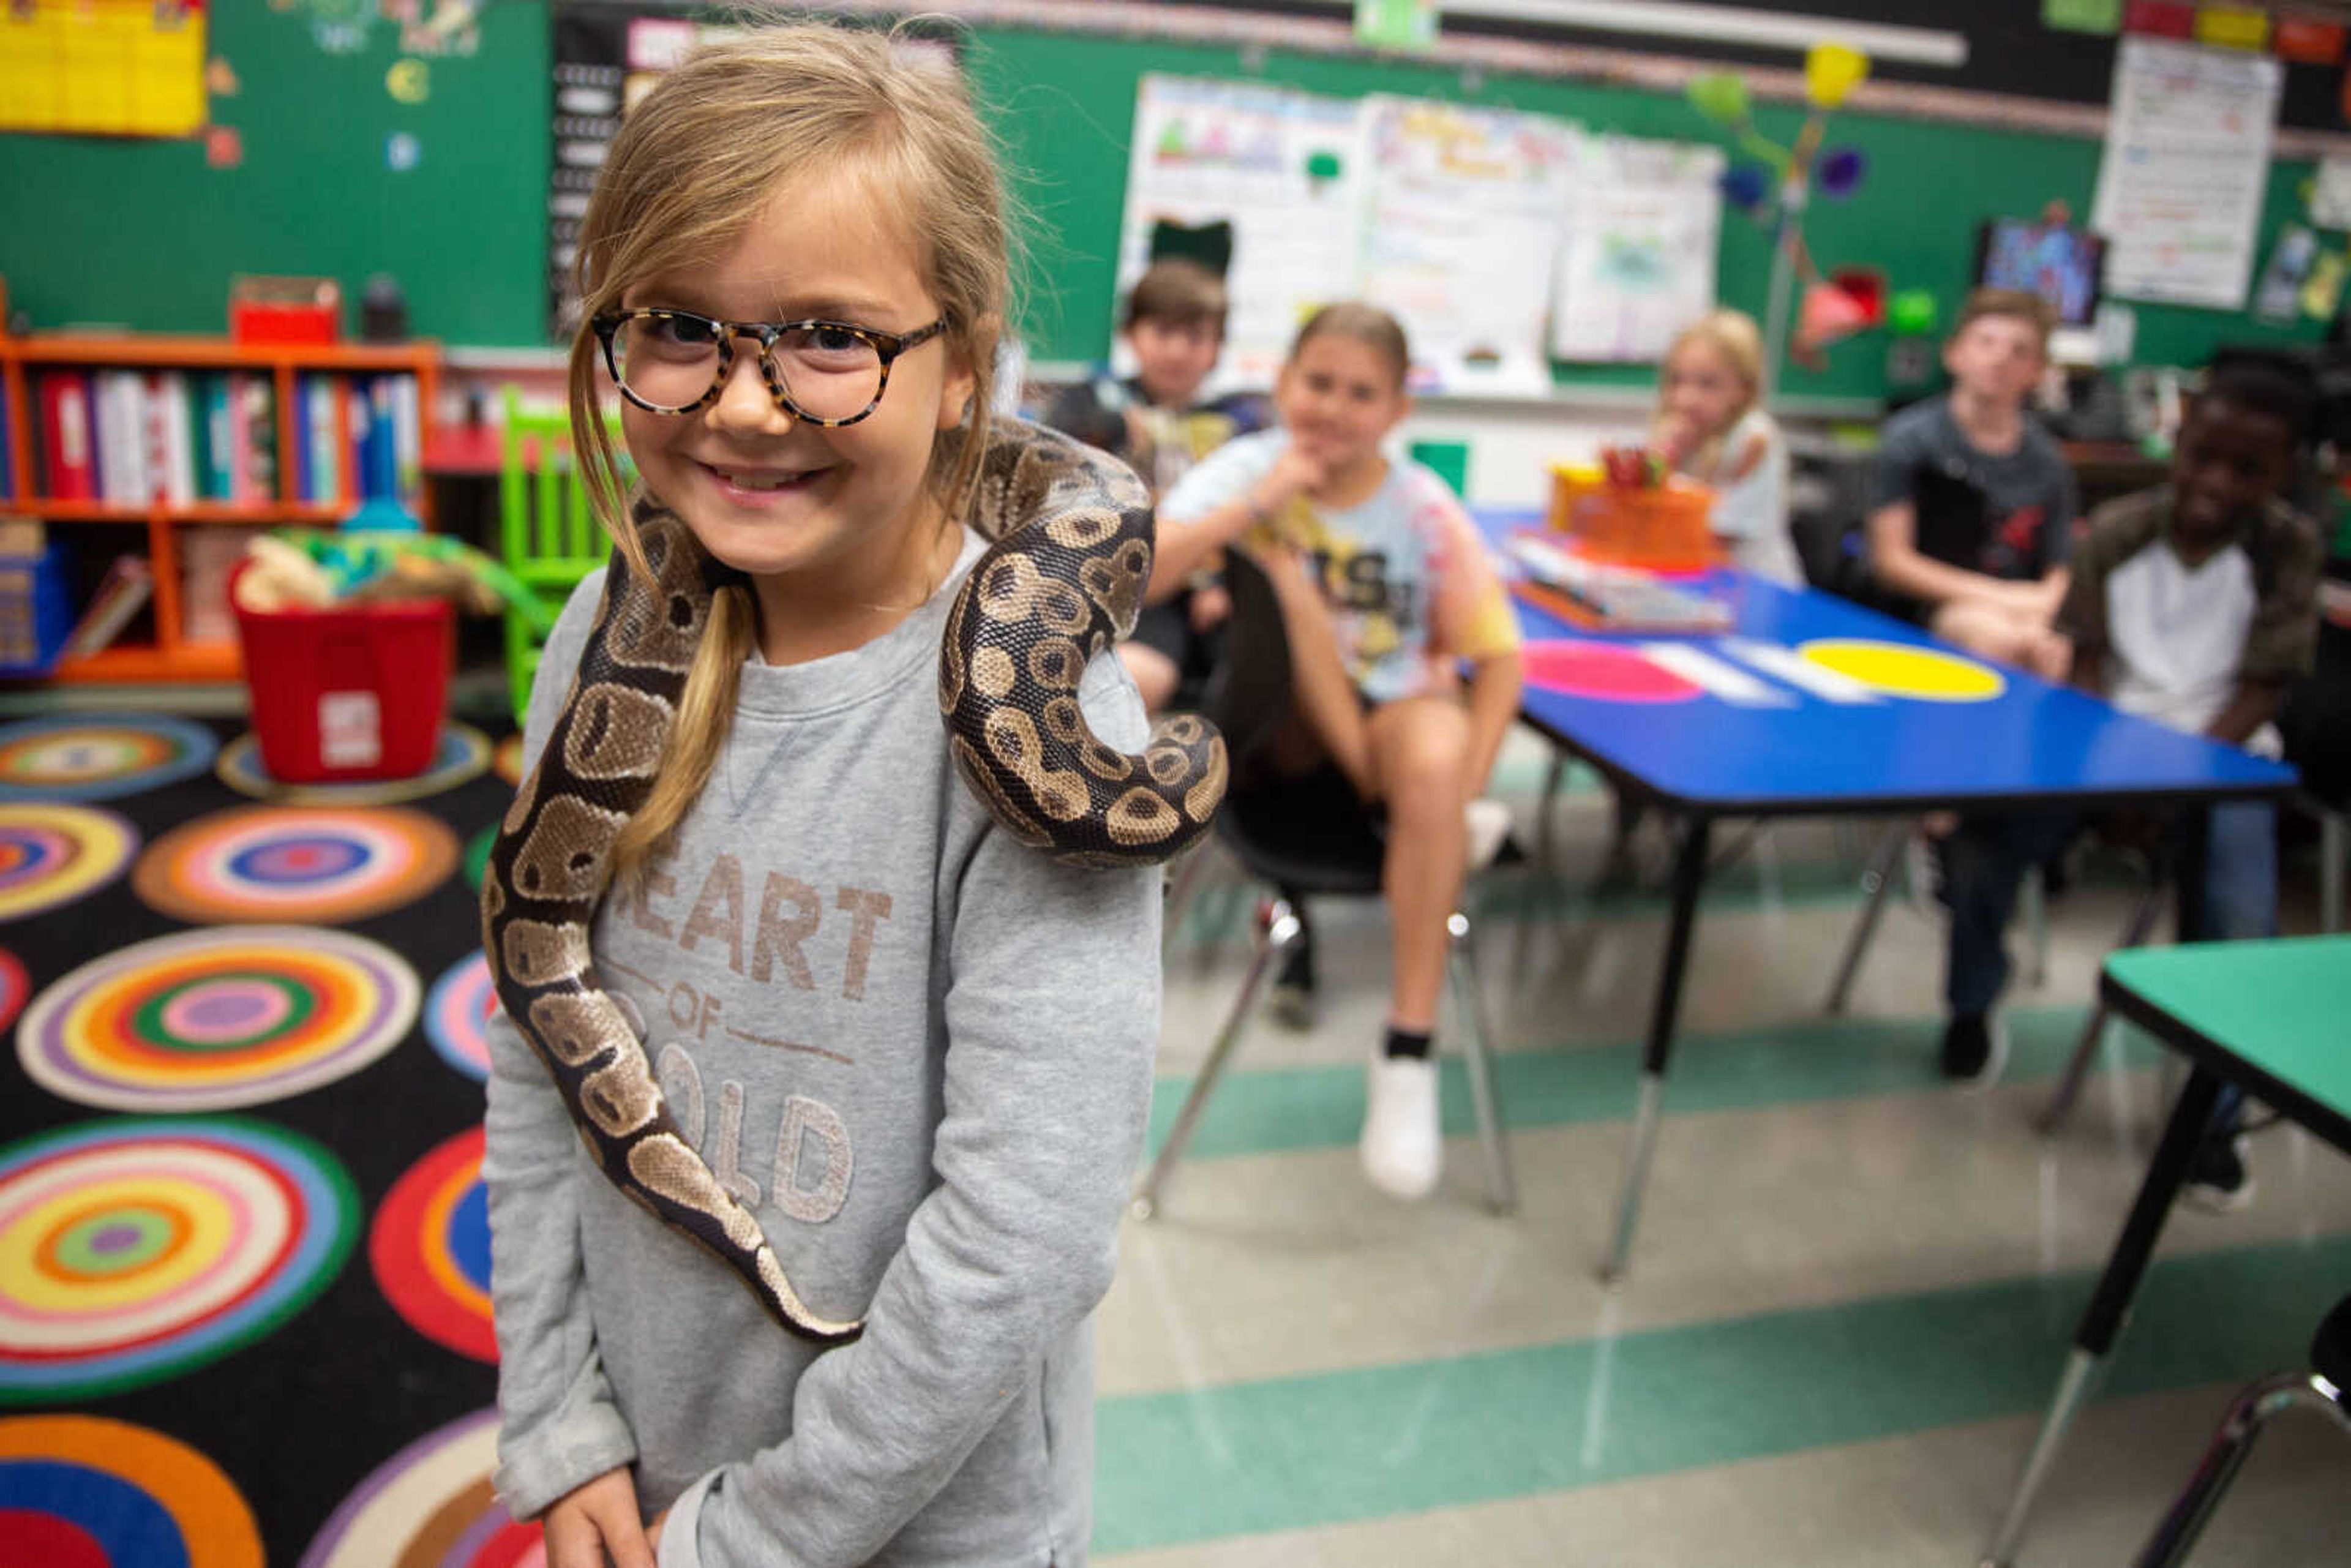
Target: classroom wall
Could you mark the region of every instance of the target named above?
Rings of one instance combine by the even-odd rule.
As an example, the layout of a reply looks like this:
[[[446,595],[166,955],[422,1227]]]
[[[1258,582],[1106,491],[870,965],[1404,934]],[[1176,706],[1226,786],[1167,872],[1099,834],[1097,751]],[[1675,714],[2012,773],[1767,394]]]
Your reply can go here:
[[[430,97],[413,106],[393,101],[385,77],[400,57],[394,25],[375,23],[357,51],[332,54],[319,46],[312,6],[214,6],[213,50],[238,74],[241,89],[214,102],[216,122],[242,135],[242,162],[210,168],[204,142],[12,136],[0,144],[0,261],[15,306],[37,329],[96,320],[143,330],[220,331],[230,276],[244,271],[338,276],[353,298],[371,273],[389,272],[407,292],[412,329],[457,346],[544,347],[544,207],[549,151],[547,0],[503,0],[482,10],[480,53],[429,60]],[[1700,141],[1714,133],[1680,99],[1621,88],[1337,57],[1141,40],[980,29],[965,50],[968,68],[999,130],[1030,215],[1031,261],[1025,332],[1037,360],[1087,362],[1107,351],[1115,252],[1136,81],[1147,70],[1264,78],[1342,96],[1393,90],[1550,112],[1634,134]],[[1874,161],[1867,184],[1848,203],[1817,202],[1806,230],[1820,264],[1878,266],[1896,287],[1926,287],[1952,306],[1967,285],[1976,225],[1987,215],[2033,212],[2055,196],[2087,214],[2101,148],[2085,139],[1855,115],[1838,117],[1831,140],[1858,142]],[[2220,343],[2308,340],[2318,324],[2262,328],[2238,313],[2139,306],[2139,362],[2199,363]],[[1872,332],[1832,348],[1824,371],[1790,371],[1782,388],[1789,400],[1876,400],[1884,391],[1885,337]],[[1720,264],[1723,298],[1761,315],[1769,268],[1768,236],[1737,214],[1726,214]],[[2269,176],[2261,255],[2278,227],[2300,215],[2307,163],[2280,162]],[[1648,367],[1562,366],[1558,379],[1573,387],[1644,389],[1654,378]],[[419,162],[406,172],[387,167],[386,141],[399,133],[415,137]],[[1793,137],[1795,112],[1766,107],[1759,116],[1767,135]],[[1557,417],[1540,406],[1511,424]]]

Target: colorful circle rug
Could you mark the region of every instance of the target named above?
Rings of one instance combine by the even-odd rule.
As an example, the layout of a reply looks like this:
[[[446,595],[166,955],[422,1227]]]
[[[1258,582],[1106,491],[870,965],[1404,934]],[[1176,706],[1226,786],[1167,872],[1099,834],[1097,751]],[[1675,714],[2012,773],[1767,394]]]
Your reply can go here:
[[[265,1555],[252,1509],[227,1477],[203,1454],[160,1432],[114,1420],[86,1416],[46,1415],[0,1419],[0,1563],[53,1568],[262,1568]]]
[[[495,1497],[490,1479],[496,1458],[498,1416],[493,1407],[460,1418],[408,1445],[369,1474],[340,1503],[299,1558],[297,1568],[373,1568],[413,1564],[434,1568],[544,1568],[539,1526],[514,1522]]]
[[[276,1126],[238,1118],[132,1119],[82,1124],[0,1147],[0,1403],[69,1401],[166,1380],[264,1337],[307,1305],[341,1271],[360,1226],[357,1190],[339,1162],[316,1142]]]
[[[20,960],[11,952],[0,948],[0,1030],[5,1030],[15,1019],[29,994],[29,980]]]
[[[496,1362],[489,1292],[490,1250],[486,1189],[481,1174],[486,1133],[476,1125],[434,1148],[398,1179],[377,1209],[368,1241],[371,1264],[380,1288],[398,1313],[418,1332],[447,1348],[483,1362]]]
[[[0,800],[99,800],[134,793],[198,774],[213,763],[220,745],[210,728],[188,719],[161,715],[74,715],[28,719],[0,727]]]
[[[457,864],[458,848],[455,833],[430,815],[406,809],[329,809],[260,806],[222,810],[183,824],[159,838],[141,857],[132,880],[139,897],[161,913],[193,923],[283,921],[337,923],[359,919],[411,903],[444,882]]]
[[[17,919],[75,901],[119,877],[138,848],[139,833],[126,820],[110,810],[80,805],[20,802],[0,799],[0,920]]]
[[[173,1113],[231,1109],[281,1099],[334,1082],[368,1065],[403,1039],[416,1016],[419,988],[414,972],[392,951],[363,938],[319,927],[256,925],[183,932],[141,942],[85,964],[46,988],[31,1004],[17,1030],[17,1053],[28,1075],[48,1091],[78,1103],[122,1111]]]
[[[436,980],[425,998],[423,1020],[426,1036],[438,1054],[457,1071],[477,1081],[486,1080],[490,1067],[486,1027],[498,1008],[485,955],[477,949],[455,963]]]
[[[336,783],[284,784],[270,777],[261,760],[256,738],[249,731],[223,748],[215,770],[223,781],[246,795],[283,804],[355,807],[394,804],[431,796],[469,781],[488,769],[491,745],[481,730],[454,723],[444,727],[432,762],[425,771],[409,778]]]

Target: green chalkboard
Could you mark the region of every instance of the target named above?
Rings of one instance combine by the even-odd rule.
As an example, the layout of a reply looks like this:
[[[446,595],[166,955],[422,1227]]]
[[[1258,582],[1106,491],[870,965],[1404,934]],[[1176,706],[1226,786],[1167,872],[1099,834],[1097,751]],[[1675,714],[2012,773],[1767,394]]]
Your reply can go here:
[[[0,137],[0,262],[15,307],[40,329],[99,320],[142,330],[220,331],[229,276],[243,271],[338,276],[352,298],[371,273],[390,273],[406,292],[413,330],[455,345],[543,345],[549,116],[549,8],[544,0],[501,0],[482,9],[479,52],[426,60],[430,95],[415,105],[394,101],[385,78],[400,57],[396,27],[381,22],[349,53],[323,48],[308,5],[253,5],[213,6],[213,51],[236,72],[241,90],[214,101],[214,120],[242,136],[242,164],[209,168],[203,141],[146,142],[41,137]],[[1264,79],[1343,97],[1386,91],[1538,110],[1635,135],[1707,141],[1713,131],[1684,101],[1652,92],[1392,62],[1267,53],[1135,39],[978,29],[965,47],[965,63],[999,134],[1029,220],[1024,331],[1037,358],[1088,361],[1105,354],[1135,89],[1145,71]],[[2053,197],[2088,213],[2100,145],[2076,138],[1845,115],[1834,121],[1832,140],[1859,145],[1872,161],[1868,180],[1850,201],[1815,203],[1806,235],[1821,265],[1881,267],[1894,287],[1928,287],[1949,308],[1965,288],[1982,218],[2034,213]],[[2265,329],[2239,313],[2138,306],[2140,362],[2196,364],[2220,343],[2312,340],[2319,324]],[[1832,348],[1824,372],[1790,371],[1785,392],[1872,397],[1883,391],[1884,338],[1872,333]],[[1769,267],[1768,235],[1735,213],[1726,213],[1720,263],[1723,299],[1761,316]],[[2301,210],[2306,163],[2273,167],[2259,254]],[[1562,380],[1645,384],[1647,369],[1561,366]],[[1785,142],[1795,131],[1794,111],[1763,110],[1762,130]],[[414,167],[392,168],[386,143],[402,133],[414,139]]]
[[[248,4],[211,5],[209,52],[236,77],[236,91],[212,99],[213,121],[241,142],[241,162],[214,168],[205,141],[0,135],[0,274],[7,279],[11,307],[38,329],[97,321],[142,331],[225,332],[229,279],[237,273],[317,275],[340,278],[351,305],[371,274],[390,274],[405,293],[412,331],[452,343],[526,344],[543,340],[545,204],[549,147],[547,8],[509,0],[482,7],[477,52],[422,59],[425,97],[413,105],[394,99],[387,79],[402,55],[397,25],[381,20],[341,30],[319,25],[319,15],[371,16],[377,6]],[[404,172],[392,165],[409,145],[415,160]]]

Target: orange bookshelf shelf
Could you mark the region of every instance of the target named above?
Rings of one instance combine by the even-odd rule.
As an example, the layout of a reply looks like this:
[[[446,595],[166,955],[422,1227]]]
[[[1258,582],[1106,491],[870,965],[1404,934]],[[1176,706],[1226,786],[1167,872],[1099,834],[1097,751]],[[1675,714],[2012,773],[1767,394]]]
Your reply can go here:
[[[188,592],[218,593],[222,585],[195,563],[216,553],[200,549],[184,531],[194,525],[333,527],[358,508],[363,496],[353,449],[353,376],[397,375],[414,379],[418,479],[412,503],[429,528],[434,523],[431,491],[422,481],[422,452],[435,437],[431,428],[440,368],[438,345],[422,340],[401,344],[239,343],[220,337],[63,333],[18,337],[0,332],[0,390],[5,392],[6,421],[0,432],[15,491],[0,497],[0,511],[60,526],[69,543],[80,526],[108,524],[141,528],[152,579],[153,641],[63,662],[49,678],[58,682],[214,682],[238,679],[241,666],[235,644],[191,639]],[[235,438],[239,455],[266,444],[274,457],[273,497],[263,501],[72,499],[42,494],[48,432],[41,393],[46,380],[113,371],[231,373],[230,388],[247,388],[251,405],[193,405],[156,416],[154,394],[148,392],[147,456],[169,418],[189,418],[199,442],[208,434],[204,418],[246,421]],[[336,464],[333,500],[305,498],[298,454],[332,452]],[[83,575],[93,582],[107,563],[85,559]],[[94,418],[85,445],[110,439]],[[331,377],[331,397],[319,402],[319,376]],[[259,412],[262,387],[268,391],[266,413]]]

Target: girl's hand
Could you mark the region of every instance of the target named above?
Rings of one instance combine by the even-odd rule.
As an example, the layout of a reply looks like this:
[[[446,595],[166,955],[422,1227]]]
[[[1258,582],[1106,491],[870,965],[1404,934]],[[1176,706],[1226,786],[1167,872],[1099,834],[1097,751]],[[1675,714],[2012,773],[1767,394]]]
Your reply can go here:
[[[1301,496],[1311,493],[1325,481],[1326,465],[1294,444],[1287,445],[1271,468],[1250,491],[1249,498],[1252,511],[1269,517],[1278,514]]]
[[[1190,601],[1189,620],[1192,629],[1198,632],[1206,632],[1229,617],[1232,610],[1232,601],[1228,591],[1219,583],[1194,590]]]
[[[621,1466],[584,1483],[552,1504],[544,1515],[543,1531],[548,1568],[606,1568],[607,1555],[614,1568],[654,1568],[653,1542],[640,1523],[637,1496],[630,1470]]]

